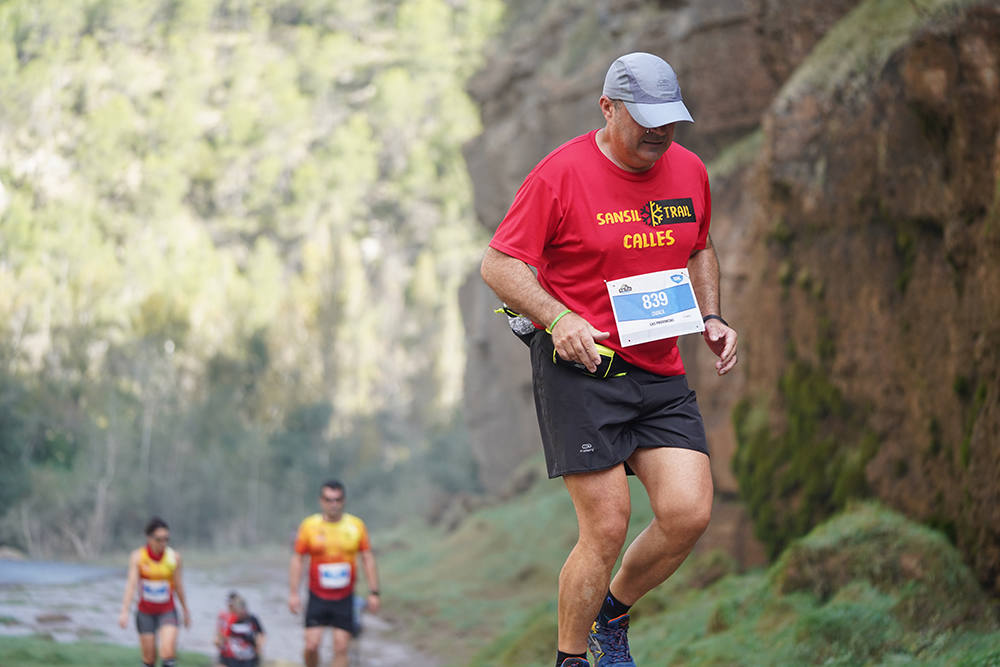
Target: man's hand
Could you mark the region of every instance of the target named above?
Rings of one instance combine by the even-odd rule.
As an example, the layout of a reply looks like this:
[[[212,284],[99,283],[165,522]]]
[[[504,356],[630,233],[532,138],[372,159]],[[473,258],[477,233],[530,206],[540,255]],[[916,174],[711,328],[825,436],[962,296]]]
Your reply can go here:
[[[571,312],[560,318],[551,332],[555,349],[561,358],[567,361],[575,361],[584,365],[590,373],[594,373],[601,360],[595,342],[607,339],[610,333],[598,331],[583,318],[575,313]]]
[[[189,629],[191,625],[191,616],[189,611],[185,607],[182,611],[183,617],[183,623],[184,627]]]
[[[119,625],[122,629],[126,628],[128,619],[128,609],[124,609],[120,612],[119,619]]]
[[[301,609],[301,604],[300,597],[298,592],[290,592],[288,600],[288,606],[292,614],[298,614]]]
[[[735,330],[716,319],[710,319],[706,321],[703,336],[708,346],[719,359],[715,364],[719,376],[726,374],[737,364],[737,342],[738,336]]]
[[[379,610],[380,606],[380,596],[370,593],[367,597],[367,607],[370,612],[376,615]]]

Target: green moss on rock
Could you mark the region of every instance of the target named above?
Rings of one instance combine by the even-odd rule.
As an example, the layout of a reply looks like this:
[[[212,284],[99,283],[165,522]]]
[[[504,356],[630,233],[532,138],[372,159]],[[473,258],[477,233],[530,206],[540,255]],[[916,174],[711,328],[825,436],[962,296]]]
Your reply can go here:
[[[941,533],[911,521],[899,514],[872,503],[855,503],[845,512],[789,546],[771,571],[772,582],[779,593],[788,594],[805,591],[824,601],[842,600],[848,588],[862,583],[883,594],[892,594],[893,604],[879,613],[888,613],[906,629],[944,631],[960,626],[968,627],[988,618],[988,605],[985,595],[959,553]],[[870,609],[880,608],[869,599],[863,604]]]
[[[770,408],[765,404],[746,398],[734,408],[733,417],[738,443],[733,465],[742,495],[747,502],[756,532],[772,556],[778,554],[790,540],[801,535],[842,508],[853,499],[866,497],[869,492],[865,477],[865,467],[878,448],[878,439],[865,425],[865,409],[849,402],[829,380],[825,371],[807,362],[798,360],[791,363],[779,382],[777,427],[769,420]]]

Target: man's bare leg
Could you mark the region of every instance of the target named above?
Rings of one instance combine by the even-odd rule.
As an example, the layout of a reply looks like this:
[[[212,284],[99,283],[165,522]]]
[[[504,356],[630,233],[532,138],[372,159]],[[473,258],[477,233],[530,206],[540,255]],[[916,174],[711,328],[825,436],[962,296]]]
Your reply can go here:
[[[690,552],[708,524],[711,513],[713,487],[708,456],[697,451],[677,448],[638,449],[629,460],[629,464],[647,490],[655,517],[627,548],[620,568],[611,582],[610,589],[613,595],[624,604],[632,605],[647,592],[664,582],[680,565]]]
[[[340,628],[334,628],[333,632],[334,656],[330,667],[347,667],[349,664],[349,648],[352,636],[348,631]]]
[[[612,570],[626,539],[631,506],[628,485],[623,464],[608,470],[567,475],[563,478],[571,497],[577,514],[579,537],[562,568],[559,579],[558,622],[558,649],[567,653],[581,653],[587,651],[587,637],[608,587]]]
[[[304,663],[306,667],[319,667],[319,651],[325,627],[306,627],[305,632]]]

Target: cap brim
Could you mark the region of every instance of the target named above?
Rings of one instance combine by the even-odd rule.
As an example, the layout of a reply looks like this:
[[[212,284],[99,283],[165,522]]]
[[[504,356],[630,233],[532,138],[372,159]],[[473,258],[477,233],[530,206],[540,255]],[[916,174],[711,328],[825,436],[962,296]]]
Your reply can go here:
[[[629,102],[623,102],[634,120],[642,126],[648,128],[653,128],[681,121],[694,122],[692,117],[682,101],[648,104]]]

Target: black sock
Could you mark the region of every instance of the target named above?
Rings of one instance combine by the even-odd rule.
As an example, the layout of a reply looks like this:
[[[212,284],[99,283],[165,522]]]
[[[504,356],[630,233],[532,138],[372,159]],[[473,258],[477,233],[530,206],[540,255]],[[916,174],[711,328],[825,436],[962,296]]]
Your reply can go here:
[[[169,659],[163,659],[162,662],[162,667],[176,667],[176,660],[175,658],[171,658]]]
[[[586,660],[586,652],[578,654],[571,654],[560,651],[557,651],[556,667],[561,667],[562,663],[568,658],[580,658]]]
[[[598,616],[599,621],[603,624],[624,614],[628,613],[631,605],[626,605],[613,596],[609,590]]]
[[[154,663],[149,663],[143,662],[142,665],[144,667],[155,667],[155,660]]]

